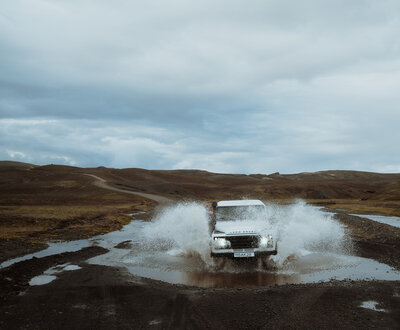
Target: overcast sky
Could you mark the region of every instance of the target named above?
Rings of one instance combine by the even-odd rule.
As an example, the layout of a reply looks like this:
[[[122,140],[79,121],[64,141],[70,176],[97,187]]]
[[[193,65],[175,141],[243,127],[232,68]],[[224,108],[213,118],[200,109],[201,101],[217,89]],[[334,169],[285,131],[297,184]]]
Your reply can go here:
[[[289,173],[335,169],[348,169],[400,173],[400,0],[379,0],[291,1],[179,0],[140,1],[130,0],[13,0],[0,2],[0,158],[39,164],[65,164],[86,167],[138,167],[152,169],[202,169],[217,172],[248,173]]]

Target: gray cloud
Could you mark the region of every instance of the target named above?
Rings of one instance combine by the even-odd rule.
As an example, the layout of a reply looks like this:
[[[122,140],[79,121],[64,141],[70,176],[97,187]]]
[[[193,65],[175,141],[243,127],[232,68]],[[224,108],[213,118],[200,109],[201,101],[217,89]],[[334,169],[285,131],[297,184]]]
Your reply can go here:
[[[251,1],[204,1],[197,3],[176,0],[171,2],[153,1],[34,1],[20,0],[0,4],[0,157],[38,163],[62,163],[86,166],[144,167],[149,168],[197,168],[225,172],[292,172],[328,169],[354,169],[378,171],[400,171],[400,157],[395,145],[400,136],[397,126],[400,121],[398,85],[400,80],[400,42],[396,34],[400,29],[399,1]]]

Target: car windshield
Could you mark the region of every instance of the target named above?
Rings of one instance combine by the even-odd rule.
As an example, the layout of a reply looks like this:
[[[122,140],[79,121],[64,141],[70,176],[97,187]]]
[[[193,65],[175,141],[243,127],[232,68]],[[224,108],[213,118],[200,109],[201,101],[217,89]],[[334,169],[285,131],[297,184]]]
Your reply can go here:
[[[260,217],[265,211],[264,205],[254,205],[250,206],[240,206],[218,207],[216,208],[215,213],[216,221],[229,221],[241,219],[239,220],[245,220],[249,219],[249,220]]]

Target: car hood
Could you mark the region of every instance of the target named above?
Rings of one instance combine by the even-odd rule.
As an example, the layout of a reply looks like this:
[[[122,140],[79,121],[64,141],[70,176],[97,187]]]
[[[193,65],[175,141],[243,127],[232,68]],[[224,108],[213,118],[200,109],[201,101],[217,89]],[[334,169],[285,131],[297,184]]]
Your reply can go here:
[[[250,234],[252,233],[257,234],[264,230],[265,228],[265,224],[255,223],[250,223],[247,221],[236,220],[238,221],[217,221],[215,226],[215,230],[218,231],[228,234]]]

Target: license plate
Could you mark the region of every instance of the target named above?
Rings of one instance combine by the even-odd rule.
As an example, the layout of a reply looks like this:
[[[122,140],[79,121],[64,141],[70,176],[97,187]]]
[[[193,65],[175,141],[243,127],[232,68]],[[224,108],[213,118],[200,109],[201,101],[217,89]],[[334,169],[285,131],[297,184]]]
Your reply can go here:
[[[234,257],[237,258],[252,257],[256,256],[255,255],[254,252],[237,252],[239,253],[234,253]]]

